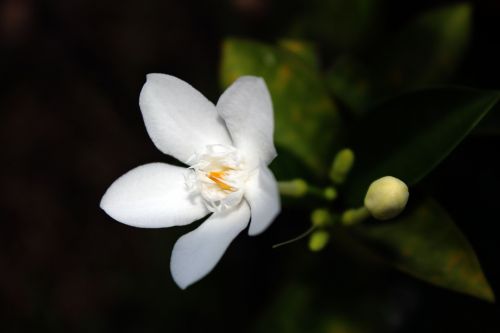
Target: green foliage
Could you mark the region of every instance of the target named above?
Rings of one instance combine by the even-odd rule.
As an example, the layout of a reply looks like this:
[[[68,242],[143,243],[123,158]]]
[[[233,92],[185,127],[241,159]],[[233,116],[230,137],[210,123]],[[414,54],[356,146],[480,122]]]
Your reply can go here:
[[[357,317],[349,313],[344,315],[338,300],[331,299],[328,305],[318,306],[318,291],[314,291],[302,284],[295,283],[287,286],[280,291],[275,302],[269,310],[264,318],[258,323],[256,331],[260,333],[275,332],[298,333],[308,332],[311,333],[354,333],[367,332],[368,328],[372,332],[381,332],[373,327],[376,325],[367,325],[367,319],[365,313],[361,321],[358,313],[354,313]]]
[[[479,125],[474,134],[478,135],[487,136],[500,136],[500,105],[497,103]]]
[[[332,155],[334,144],[338,142],[339,126],[338,111],[330,99],[319,72],[310,56],[311,52],[306,44],[288,41],[284,42],[286,47],[273,46],[252,41],[236,39],[228,39],[224,42],[221,69],[221,80],[223,87],[227,86],[240,76],[245,75],[256,75],[264,78],[270,90],[273,100],[275,115],[275,140],[278,146],[283,147],[304,161],[308,166],[319,174],[325,174]]]
[[[365,50],[361,56],[346,55],[340,56],[328,75],[328,82],[335,96],[354,110],[359,110],[380,100],[393,95],[399,92],[434,83],[442,83],[448,79],[460,62],[469,41],[471,25],[471,7],[467,4],[458,4],[431,11],[417,18],[390,41],[375,44],[373,49]]]
[[[401,217],[387,223],[376,222],[371,225],[358,226],[355,230],[372,250],[382,256],[402,271],[433,284],[484,299],[490,301],[494,301],[494,295],[482,271],[477,258],[468,242],[444,210],[435,202],[429,199],[423,199],[414,202]]]
[[[293,39],[283,39],[278,42],[278,44],[280,47],[289,51],[302,59],[306,63],[310,66],[314,68],[319,68],[318,60],[316,50],[313,44],[305,41]]]
[[[414,186],[447,156],[476,126],[491,109],[498,106],[499,92],[453,87],[435,86],[424,89],[420,87],[447,81],[460,62],[469,41],[472,8],[467,4],[458,4],[432,11],[419,16],[394,37],[381,43],[375,41],[359,56],[347,53],[339,57],[325,80],[320,71],[320,65],[313,44],[286,38],[273,45],[238,39],[227,39],[223,44],[221,68],[221,83],[225,88],[242,75],[256,75],[264,78],[271,92],[275,114],[275,141],[281,156],[271,166],[280,179],[308,178],[310,170],[325,183],[328,179],[338,185],[338,195],[347,206],[336,212],[337,204],[327,209],[371,249],[403,271],[433,284],[491,301],[494,296],[470,245],[443,209],[430,199],[420,200],[410,199],[408,208],[401,216],[387,223],[361,224],[370,214],[362,204],[368,187],[374,180],[388,175],[399,178],[409,186]],[[313,36],[329,51],[347,47],[350,51],[361,50],[359,42],[371,34],[369,27],[375,26],[378,15],[373,9],[383,0],[358,0],[352,1],[332,0],[327,2],[313,1],[296,25],[292,36]],[[309,289],[291,288],[282,297],[291,298],[297,297],[297,301],[284,300],[276,306],[285,308],[288,316],[300,316],[309,302]],[[291,182],[280,182],[281,193],[301,198],[306,194],[322,193],[323,198],[337,198],[337,189],[332,188],[327,197],[318,186]],[[313,231],[309,239],[309,249],[319,252],[328,243],[333,223],[316,223],[325,229]],[[340,122],[338,109],[330,98],[327,85],[338,99],[357,113],[350,124]],[[333,323],[331,327],[343,327],[343,317],[330,317],[315,321],[320,329],[327,323]],[[329,174],[334,154],[346,144],[353,150],[344,150],[345,158],[334,162]],[[275,325],[292,332],[294,327],[288,327],[287,317],[282,317]],[[280,245],[288,244],[309,234],[312,230]],[[305,188],[297,192],[297,184]]]
[[[295,37],[311,39],[321,43],[329,48],[335,49],[350,48],[355,47],[370,36],[378,25],[380,13],[380,6],[384,0],[312,0],[306,2],[301,15],[295,22],[291,29],[290,34]]]
[[[306,328],[311,329],[315,322],[308,317],[309,313],[308,309],[311,304],[311,292],[308,287],[298,284],[291,284],[282,289],[274,304],[272,304],[265,317],[257,326],[257,332],[278,332],[301,333]]]
[[[409,185],[414,185],[440,163],[478,123],[496,103],[500,97],[499,92],[447,87],[419,91],[400,96],[381,105],[361,118],[350,132],[360,134],[353,136],[351,146],[356,153],[357,161],[349,180],[345,195],[348,203],[355,207],[361,205],[369,184],[378,178],[389,175],[399,178]]]
[[[324,333],[391,332],[395,331],[393,316],[408,318],[407,298],[394,287],[394,280],[387,279],[387,273],[380,262],[362,260],[351,252],[347,253],[339,249],[340,243],[351,242],[352,238],[344,239],[344,235],[332,234],[333,241],[330,247],[319,253],[313,253],[300,251],[293,253],[287,272],[287,282],[280,281],[273,288],[274,299],[261,310],[262,315],[256,322],[255,332],[291,332]]]

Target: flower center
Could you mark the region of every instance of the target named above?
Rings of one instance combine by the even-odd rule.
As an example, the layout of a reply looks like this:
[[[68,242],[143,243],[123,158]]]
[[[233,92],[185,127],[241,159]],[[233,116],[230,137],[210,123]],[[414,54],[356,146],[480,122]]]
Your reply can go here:
[[[210,171],[212,172],[208,172],[207,177],[214,182],[223,190],[230,191],[234,191],[234,190],[231,186],[224,182],[224,176],[226,175],[226,171]]]
[[[186,177],[186,184],[189,190],[192,194],[201,195],[208,209],[214,212],[221,211],[236,206],[241,200],[244,193],[244,185],[248,177],[248,173],[245,167],[245,163],[238,151],[234,147],[223,145],[208,145],[203,152],[195,154],[189,161],[192,164]]]

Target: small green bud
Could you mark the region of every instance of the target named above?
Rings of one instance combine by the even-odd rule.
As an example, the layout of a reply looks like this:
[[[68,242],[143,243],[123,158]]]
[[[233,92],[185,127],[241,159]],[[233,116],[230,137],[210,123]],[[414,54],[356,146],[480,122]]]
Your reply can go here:
[[[329,233],[323,230],[319,230],[321,231],[316,231],[312,233],[309,239],[309,248],[311,251],[316,252],[320,251],[326,246],[328,242],[330,237]]]
[[[364,207],[360,207],[362,208],[352,209],[345,210],[341,217],[341,222],[343,225],[350,226],[357,224],[363,221],[369,217],[371,213]]]
[[[325,209],[316,209],[312,212],[311,217],[311,219],[313,226],[318,227],[324,227],[331,223],[332,221],[332,217],[329,211]]]
[[[326,200],[331,201],[335,200],[337,198],[338,194],[335,188],[331,187],[326,187],[324,190],[323,194]]]
[[[346,148],[339,151],[336,155],[332,164],[329,175],[331,180],[335,183],[340,184],[344,182],[355,161],[355,157],[354,152],[350,149]]]
[[[308,191],[308,184],[302,179],[293,179],[295,180],[286,181],[282,181],[278,182],[279,190],[279,192],[283,195],[285,195],[295,197],[303,197]]]
[[[365,206],[373,217],[379,220],[385,220],[393,218],[400,214],[404,209],[407,203],[409,196],[409,191],[407,186],[403,181],[391,176],[386,176],[375,181],[370,185],[364,200],[364,204]]]

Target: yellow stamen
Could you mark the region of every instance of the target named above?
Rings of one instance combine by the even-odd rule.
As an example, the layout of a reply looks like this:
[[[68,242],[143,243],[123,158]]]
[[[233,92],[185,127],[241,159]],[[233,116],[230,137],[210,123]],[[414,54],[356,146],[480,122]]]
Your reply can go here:
[[[225,172],[223,171],[211,171],[213,172],[209,172],[207,176],[210,180],[214,181],[221,189],[228,191],[234,191],[234,188],[229,185],[223,181],[223,177],[225,176]]]

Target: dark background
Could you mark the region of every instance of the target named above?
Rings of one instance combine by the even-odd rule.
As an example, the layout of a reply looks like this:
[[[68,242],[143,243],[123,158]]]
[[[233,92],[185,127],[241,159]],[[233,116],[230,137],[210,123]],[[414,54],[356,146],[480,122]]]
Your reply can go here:
[[[228,36],[248,37],[271,42],[286,35],[286,28],[304,9],[308,2],[279,0],[185,1],[61,1],[5,0],[0,3],[0,85],[1,184],[0,197],[2,228],[0,235],[0,332],[142,332],[215,331],[226,332],[275,331],[298,332],[313,331],[318,313],[331,318],[330,332],[388,331],[393,332],[500,332],[500,306],[425,284],[389,268],[366,262],[334,245],[319,254],[310,254],[304,242],[273,250],[270,245],[292,237],[308,227],[308,212],[293,208],[286,209],[268,232],[256,238],[240,235],[211,275],[186,291],[180,291],[171,280],[168,265],[174,240],[192,227],[155,230],[135,229],[113,221],[98,208],[99,200],[112,181],[138,164],[167,160],[149,141],[138,106],[139,92],[148,72],[170,73],[190,83],[215,102],[219,93],[218,68],[221,41]],[[498,194],[500,189],[498,152],[500,137],[478,132],[467,138],[457,150],[427,178],[422,187],[434,193],[472,243],[496,294],[500,291]],[[500,90],[500,1],[474,1],[473,41],[455,78],[455,83]],[[418,13],[450,1],[389,1],[384,8],[387,26],[396,30]],[[323,60],[332,54],[319,46]]]

